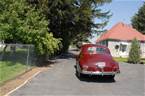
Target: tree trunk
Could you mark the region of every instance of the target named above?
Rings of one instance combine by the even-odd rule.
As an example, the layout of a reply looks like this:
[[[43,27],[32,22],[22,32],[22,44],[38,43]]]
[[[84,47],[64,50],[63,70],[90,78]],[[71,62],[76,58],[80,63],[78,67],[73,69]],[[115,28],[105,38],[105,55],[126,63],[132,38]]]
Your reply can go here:
[[[61,53],[65,53],[68,52],[70,43],[70,40],[63,40],[62,43],[62,47],[63,45],[61,52]]]
[[[45,55],[41,55],[37,56],[37,60],[36,65],[42,67],[40,66],[44,66],[44,63],[47,61],[48,57],[47,59],[47,54],[43,54]]]

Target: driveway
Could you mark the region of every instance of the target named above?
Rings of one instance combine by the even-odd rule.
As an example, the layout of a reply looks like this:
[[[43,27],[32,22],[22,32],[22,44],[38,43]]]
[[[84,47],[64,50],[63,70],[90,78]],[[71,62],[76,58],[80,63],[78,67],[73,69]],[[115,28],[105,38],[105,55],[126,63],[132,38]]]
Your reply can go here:
[[[95,77],[91,77],[91,78],[86,76],[83,78],[81,80],[76,77],[75,72],[75,67],[74,69],[75,61],[74,56],[70,54],[63,56],[60,58],[56,59],[56,62],[52,68],[47,70],[48,71],[43,72],[38,75],[25,85],[11,94],[11,96],[85,96],[83,95],[88,96],[145,96],[145,88],[144,90],[145,83],[144,81],[145,77],[144,70],[145,66],[144,65],[136,64],[132,64],[120,63],[121,74],[117,75],[115,78],[115,80],[108,81],[104,79],[98,79]]]

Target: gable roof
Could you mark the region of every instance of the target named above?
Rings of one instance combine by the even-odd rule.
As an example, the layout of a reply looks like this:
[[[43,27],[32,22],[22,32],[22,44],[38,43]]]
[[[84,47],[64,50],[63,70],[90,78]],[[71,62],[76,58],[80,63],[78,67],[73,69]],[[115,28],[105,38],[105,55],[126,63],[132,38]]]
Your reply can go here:
[[[108,31],[106,32],[102,35],[101,36],[101,37],[97,39],[97,43],[98,42],[110,39],[121,40],[126,41],[130,41],[134,39],[135,38],[140,41],[145,41],[145,35],[144,35],[136,30],[130,26],[121,22],[118,23],[114,26]]]

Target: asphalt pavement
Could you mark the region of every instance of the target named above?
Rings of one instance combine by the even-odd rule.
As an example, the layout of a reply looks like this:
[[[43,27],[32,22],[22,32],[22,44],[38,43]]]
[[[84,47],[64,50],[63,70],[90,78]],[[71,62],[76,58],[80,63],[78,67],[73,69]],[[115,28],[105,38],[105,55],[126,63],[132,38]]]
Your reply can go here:
[[[104,78],[99,79],[94,76],[92,77],[86,76],[80,79],[76,77],[75,72],[75,60],[74,55],[70,54],[65,54],[67,55],[61,56],[62,57],[56,59],[53,67],[52,67],[46,71],[39,74],[29,82],[11,94],[10,96],[145,96],[145,87],[144,89],[145,83],[145,73],[144,68],[145,70],[145,65],[137,64],[133,64],[121,63],[119,64],[120,66],[121,73],[118,75],[116,75],[115,80],[107,80]]]

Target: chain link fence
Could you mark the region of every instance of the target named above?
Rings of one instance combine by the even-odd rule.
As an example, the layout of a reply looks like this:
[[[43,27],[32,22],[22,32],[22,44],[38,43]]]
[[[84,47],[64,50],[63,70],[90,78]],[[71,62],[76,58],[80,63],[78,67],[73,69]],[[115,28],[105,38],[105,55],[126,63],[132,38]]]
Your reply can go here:
[[[0,44],[0,84],[21,74],[29,70],[35,66],[35,60],[36,62],[35,57],[34,47],[33,45],[19,44]]]

